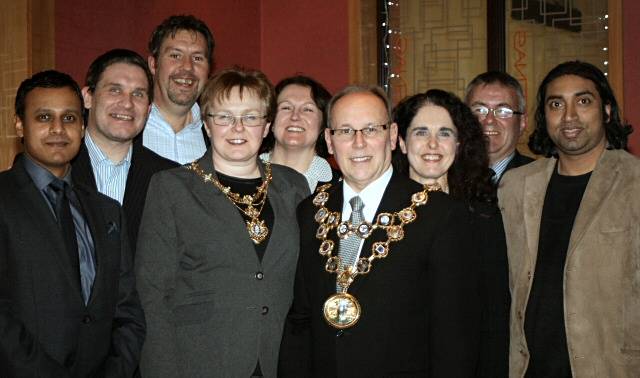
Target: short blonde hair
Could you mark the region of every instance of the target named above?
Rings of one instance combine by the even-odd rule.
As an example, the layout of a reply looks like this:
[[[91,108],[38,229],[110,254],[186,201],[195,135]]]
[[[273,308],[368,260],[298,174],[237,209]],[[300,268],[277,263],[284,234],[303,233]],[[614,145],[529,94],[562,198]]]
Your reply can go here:
[[[213,76],[206,85],[200,98],[200,105],[203,118],[205,118],[209,108],[214,101],[222,102],[222,100],[229,99],[232,89],[238,87],[241,99],[245,90],[254,92],[265,104],[267,122],[272,122],[275,116],[276,108],[276,99],[273,86],[264,73],[257,70],[250,70],[238,67],[235,67],[230,69],[226,69]]]

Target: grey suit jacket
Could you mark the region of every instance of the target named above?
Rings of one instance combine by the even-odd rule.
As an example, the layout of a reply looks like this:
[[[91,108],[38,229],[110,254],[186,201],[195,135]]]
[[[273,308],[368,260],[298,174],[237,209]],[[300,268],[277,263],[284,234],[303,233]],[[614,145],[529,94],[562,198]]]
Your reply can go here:
[[[158,173],[152,178],[139,234],[136,265],[140,296],[147,315],[148,331],[141,364],[142,376],[151,377],[250,377],[259,358],[264,377],[275,377],[284,320],[292,301],[293,279],[298,255],[299,241],[295,210],[299,202],[310,193],[304,176],[287,167],[272,165],[273,180],[268,189],[268,199],[274,213],[274,224],[264,257],[261,263],[246,230],[245,222],[233,204],[212,183],[206,183],[193,172],[182,167]],[[198,162],[205,172],[214,172],[210,151]]]
[[[564,270],[564,315],[568,349],[573,377],[638,377],[640,365],[640,160],[624,151],[607,149],[600,158],[590,178],[573,225]],[[526,308],[534,277],[538,248],[540,223],[546,190],[557,160],[550,157],[507,172],[498,191],[507,239],[512,305],[511,310],[510,377],[523,377],[528,367],[529,354],[524,331]]]

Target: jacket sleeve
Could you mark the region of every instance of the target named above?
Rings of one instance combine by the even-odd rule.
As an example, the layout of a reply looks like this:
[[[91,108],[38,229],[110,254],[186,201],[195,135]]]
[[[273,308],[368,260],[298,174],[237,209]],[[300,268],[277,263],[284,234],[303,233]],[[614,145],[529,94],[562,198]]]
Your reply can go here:
[[[138,366],[145,337],[146,328],[145,317],[136,288],[132,257],[123,213],[120,209],[121,227],[121,248],[118,290],[118,297],[113,322],[110,353],[104,365],[104,377],[129,377],[133,376]]]
[[[147,337],[142,353],[140,367],[142,376],[153,377],[177,377],[182,375],[178,370],[177,361],[178,352],[174,337],[175,331],[171,321],[172,309],[170,305],[170,300],[175,284],[176,259],[177,249],[175,223],[171,198],[162,178],[167,177],[160,173],[153,177],[149,187],[138,238],[135,266],[138,289],[147,320]]]

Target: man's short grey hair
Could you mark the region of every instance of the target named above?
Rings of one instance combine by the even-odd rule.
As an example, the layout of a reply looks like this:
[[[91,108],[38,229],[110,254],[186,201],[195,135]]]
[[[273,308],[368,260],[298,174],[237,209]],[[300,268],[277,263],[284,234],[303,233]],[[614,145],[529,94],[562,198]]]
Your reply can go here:
[[[327,124],[328,128],[331,128],[331,117],[334,106],[340,99],[348,95],[358,93],[369,93],[379,98],[385,105],[388,120],[390,123],[392,119],[391,110],[391,102],[383,89],[378,86],[356,84],[358,85],[351,85],[347,86],[334,95],[329,102],[327,106],[326,113]]]
[[[526,111],[526,102],[522,87],[517,79],[505,72],[499,71],[489,71],[476,76],[468,85],[465,92],[465,101],[467,105],[471,105],[469,102],[472,91],[477,87],[481,85],[498,84],[508,88],[514,89],[518,98],[518,102],[517,111],[525,113]]]

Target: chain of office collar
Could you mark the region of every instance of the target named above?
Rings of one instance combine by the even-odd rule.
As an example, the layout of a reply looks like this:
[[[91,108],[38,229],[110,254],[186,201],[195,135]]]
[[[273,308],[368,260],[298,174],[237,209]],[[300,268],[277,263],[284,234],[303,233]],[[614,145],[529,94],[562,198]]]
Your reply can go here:
[[[256,188],[256,192],[251,195],[241,195],[231,191],[231,188],[222,184],[213,173],[205,173],[197,162],[193,162],[186,167],[202,178],[205,183],[210,182],[224,194],[238,210],[247,216],[250,220],[246,222],[249,234],[254,243],[258,244],[264,240],[269,232],[264,221],[259,218],[266,202],[269,183],[272,181],[271,166],[270,162],[265,162],[265,178],[260,186]]]
[[[411,205],[393,213],[384,212],[377,215],[375,223],[365,222],[355,226],[348,221],[341,222],[341,212],[331,212],[325,205],[329,198],[328,190],[332,184],[325,184],[318,188],[312,202],[318,209],[313,217],[319,225],[315,237],[322,241],[318,250],[320,255],[328,257],[324,268],[328,273],[337,273],[337,281],[343,288],[344,292],[357,276],[369,273],[375,260],[387,257],[390,250],[390,243],[402,240],[404,236],[404,225],[411,223],[417,219],[415,208],[426,204],[428,200],[428,192],[441,189],[436,185],[426,186],[422,191],[414,193],[411,197]],[[335,247],[333,240],[327,239],[328,233],[335,228],[339,238],[344,239],[354,234],[363,239],[367,238],[377,229],[385,230],[387,234],[387,240],[374,242],[371,248],[371,255],[367,257],[360,257],[357,262],[355,268],[351,266],[347,267],[342,265],[339,256],[333,256],[333,251]]]

